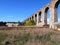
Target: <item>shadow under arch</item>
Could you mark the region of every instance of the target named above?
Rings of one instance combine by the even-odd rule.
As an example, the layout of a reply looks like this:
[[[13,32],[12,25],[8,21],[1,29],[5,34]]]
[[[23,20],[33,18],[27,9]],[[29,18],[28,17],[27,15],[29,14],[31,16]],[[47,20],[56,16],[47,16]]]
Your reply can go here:
[[[39,15],[39,23],[42,22],[42,12],[40,10]]]
[[[37,14],[35,14],[35,22],[37,25]]]

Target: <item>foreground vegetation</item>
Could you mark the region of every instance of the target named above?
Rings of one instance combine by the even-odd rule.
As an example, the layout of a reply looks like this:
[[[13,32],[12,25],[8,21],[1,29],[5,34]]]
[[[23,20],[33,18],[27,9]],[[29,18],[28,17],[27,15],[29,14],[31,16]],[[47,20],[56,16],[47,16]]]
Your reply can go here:
[[[57,35],[54,32],[51,32],[50,31],[48,32],[47,31],[43,29],[44,31],[46,31],[46,32],[44,32],[42,31],[42,28],[40,30],[37,31],[37,30],[35,30],[32,28],[31,30],[22,30],[20,29],[20,30],[7,30],[6,31],[4,30],[0,32],[0,45],[3,45],[3,43],[5,43],[7,39],[9,41],[9,39],[12,39],[14,41],[15,45],[60,45],[60,41],[53,40],[53,35],[56,35],[57,38]],[[60,33],[58,35],[60,35]],[[11,32],[10,31],[11,31]],[[47,33],[46,32],[47,32]],[[13,38],[12,37],[13,37]],[[11,45],[11,44],[10,45]]]

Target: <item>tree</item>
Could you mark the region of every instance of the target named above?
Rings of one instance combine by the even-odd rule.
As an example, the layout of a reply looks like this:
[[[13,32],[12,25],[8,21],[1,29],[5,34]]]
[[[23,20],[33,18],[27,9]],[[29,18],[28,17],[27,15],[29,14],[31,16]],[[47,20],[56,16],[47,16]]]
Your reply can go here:
[[[35,25],[35,22],[32,20],[28,21],[26,21],[25,26],[31,26]]]

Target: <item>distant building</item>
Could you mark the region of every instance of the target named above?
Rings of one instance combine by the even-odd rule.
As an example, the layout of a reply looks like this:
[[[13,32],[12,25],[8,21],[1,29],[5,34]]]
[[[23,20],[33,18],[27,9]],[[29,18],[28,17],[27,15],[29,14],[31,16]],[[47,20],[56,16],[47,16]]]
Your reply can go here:
[[[5,24],[9,27],[18,27],[19,24],[17,23],[12,23],[14,22],[9,23],[9,22]]]

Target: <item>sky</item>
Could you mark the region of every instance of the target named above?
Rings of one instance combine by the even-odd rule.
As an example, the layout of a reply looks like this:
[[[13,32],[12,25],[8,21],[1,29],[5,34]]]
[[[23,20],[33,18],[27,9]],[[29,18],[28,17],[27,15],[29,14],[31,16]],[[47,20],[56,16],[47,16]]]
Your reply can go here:
[[[0,21],[7,22],[16,22],[21,21],[22,22],[23,21],[31,15],[44,6],[50,2],[50,0],[46,1],[48,0],[0,0]]]

